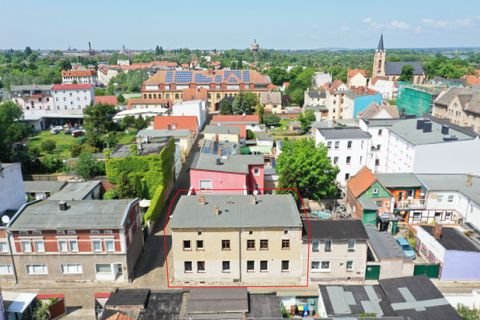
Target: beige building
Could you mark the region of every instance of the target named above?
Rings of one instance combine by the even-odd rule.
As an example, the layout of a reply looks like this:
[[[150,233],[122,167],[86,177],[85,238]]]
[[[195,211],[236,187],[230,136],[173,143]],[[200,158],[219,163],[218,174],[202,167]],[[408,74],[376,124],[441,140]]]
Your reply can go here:
[[[367,242],[368,236],[361,220],[323,220],[309,219],[310,231],[310,235],[304,234],[303,251],[303,270],[308,270],[310,282],[336,281],[354,280],[359,281],[364,281],[367,256]]]
[[[344,119],[349,119],[353,118],[354,100],[354,94],[341,82],[336,82],[326,89],[315,90],[311,89],[307,89],[304,94],[304,110],[311,110],[315,112],[316,121],[324,121]]]
[[[172,232],[173,282],[180,284],[235,285],[294,285],[300,283],[302,272],[301,254],[302,246],[302,223],[296,203],[291,195],[206,195],[202,196],[182,196],[177,205],[170,223]]]
[[[366,87],[368,78],[367,71],[363,69],[349,69],[347,73],[347,87],[351,88],[352,87]]]
[[[454,124],[465,127],[472,127],[475,132],[480,133],[480,91],[470,88],[466,88],[452,87],[440,94],[434,102],[432,114],[435,117],[447,119]]]
[[[284,113],[284,112],[282,108],[282,97],[280,92],[263,92],[260,96],[260,102],[264,107],[265,112],[269,112],[275,114]]]
[[[239,127],[231,126],[211,125],[207,125],[204,130],[204,139],[207,140],[223,142],[232,142],[239,143],[240,138],[241,128]]]

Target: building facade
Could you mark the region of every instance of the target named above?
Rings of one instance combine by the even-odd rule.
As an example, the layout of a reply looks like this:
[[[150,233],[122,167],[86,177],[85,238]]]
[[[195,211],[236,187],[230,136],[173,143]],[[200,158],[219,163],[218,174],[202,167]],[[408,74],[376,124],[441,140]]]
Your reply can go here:
[[[94,70],[66,70],[62,71],[62,83],[65,84],[90,84],[94,86],[98,84],[97,76],[97,72]]]
[[[25,193],[25,189],[23,183],[23,179],[21,167],[21,163],[0,163],[0,190],[2,190],[0,193],[0,214],[8,210],[17,210],[26,202]]]
[[[94,93],[93,86],[89,84],[56,84],[52,86],[52,95],[53,97],[55,110],[70,110],[68,111],[77,110],[75,111],[82,110],[81,111],[92,104],[95,104],[95,98]]]

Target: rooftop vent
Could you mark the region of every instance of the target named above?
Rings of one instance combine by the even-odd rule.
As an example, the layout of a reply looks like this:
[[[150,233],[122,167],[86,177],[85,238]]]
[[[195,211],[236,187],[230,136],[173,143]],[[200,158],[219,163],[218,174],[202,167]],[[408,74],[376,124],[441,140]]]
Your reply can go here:
[[[252,198],[252,204],[255,205],[258,203],[258,200],[256,195],[253,195]]]
[[[448,135],[449,133],[449,126],[447,125],[442,125],[441,132],[443,135]]]
[[[443,140],[446,141],[454,141],[458,140],[457,136],[455,135],[449,135],[451,136],[447,136],[443,137]]]
[[[418,130],[423,129],[424,124],[425,120],[423,119],[417,119],[416,129]]]
[[[219,207],[217,206],[216,206],[212,209],[214,210],[214,214],[216,215],[220,215],[221,213],[221,211]]]
[[[428,132],[432,132],[432,122],[430,121],[424,121],[423,128],[423,132],[426,133]]]
[[[59,202],[59,210],[62,211],[66,211],[68,209],[68,205],[67,202],[62,200],[62,201]]]
[[[198,197],[198,203],[204,205],[206,204],[206,200],[204,196],[202,195]]]

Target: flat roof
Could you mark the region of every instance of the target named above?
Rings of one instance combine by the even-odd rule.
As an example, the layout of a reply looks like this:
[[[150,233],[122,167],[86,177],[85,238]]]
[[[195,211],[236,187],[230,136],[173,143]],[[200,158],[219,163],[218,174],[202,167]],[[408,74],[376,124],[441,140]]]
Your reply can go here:
[[[241,131],[239,127],[234,126],[222,125],[207,125],[206,127],[205,125],[204,133],[209,133],[228,134],[235,134],[240,135]]]
[[[457,228],[453,227],[442,227],[442,234],[440,238],[435,240],[438,242],[447,250],[467,251],[472,252],[480,252],[480,248],[466,236],[462,231]],[[431,235],[434,236],[434,227],[430,226],[419,226]]]
[[[190,130],[184,129],[174,130],[170,130],[166,129],[158,130],[143,129],[138,132],[136,136],[141,138],[144,137],[151,137],[155,138],[157,137],[164,138],[172,136],[173,137],[187,137],[191,135],[191,134]]]
[[[401,119],[360,119],[363,121],[370,127],[389,127],[393,125],[399,121],[401,121]]]
[[[10,229],[15,231],[26,230],[71,230],[120,228],[127,209],[138,199],[106,200],[91,200],[67,201],[68,208],[65,212],[59,209],[59,200],[50,200],[36,201],[26,205],[23,209],[16,214],[10,223]]]
[[[479,205],[480,205],[480,176],[472,175],[471,176],[464,174],[416,174],[417,177],[426,188],[429,192],[432,191],[455,191],[461,193],[472,201]]]
[[[215,316],[222,313],[227,314],[231,313],[235,314],[248,312],[248,293],[246,288],[191,288],[187,308],[187,312],[189,316],[193,316],[195,314],[205,315],[210,314],[213,319],[222,319]]]
[[[249,311],[247,314],[247,318],[254,319],[282,319],[281,310],[281,305],[280,300],[276,294],[255,294],[249,293]]]
[[[134,306],[141,305],[145,306],[147,302],[149,295],[150,291],[147,289],[119,289],[113,292],[112,292],[110,296],[106,302],[105,306],[110,306],[114,307],[123,306]]]
[[[102,183],[99,181],[87,181],[85,182],[72,182],[67,184],[64,188],[57,192],[51,195],[50,200],[82,200],[90,194],[93,190]]]
[[[141,311],[138,317],[138,320],[165,320],[178,319],[182,305],[183,298],[184,292],[179,291],[168,290],[170,291],[151,292],[148,300],[148,304],[146,309]]]
[[[26,193],[30,193],[47,192],[51,193],[60,191],[67,183],[66,181],[24,181],[24,188]]]
[[[377,173],[376,176],[378,180],[381,184],[387,188],[397,188],[401,187],[410,188],[419,188],[423,187],[422,183],[417,178],[415,174],[411,173]]]
[[[1,293],[5,310],[9,313],[22,313],[30,306],[37,295],[36,293],[17,292],[7,291],[2,291]]]
[[[347,240],[349,239],[360,240],[365,240],[369,238],[365,230],[365,228],[361,220],[325,220],[309,219],[310,229],[310,238],[315,239]],[[308,224],[304,220],[304,225]]]
[[[388,232],[379,232],[374,226],[368,225],[364,227],[369,237],[369,242],[370,246],[379,260],[390,259],[407,259],[403,251],[396,241],[394,237]]]
[[[297,206],[292,196],[288,194],[283,195],[257,195],[255,204],[255,196],[251,195],[218,195],[184,196],[180,197],[171,220],[171,229],[208,228],[271,228],[294,227],[301,228],[302,224]],[[205,204],[201,204],[201,199],[205,199]],[[219,208],[219,214],[216,213],[216,208]]]
[[[321,135],[325,137],[325,139],[329,140],[336,139],[368,139],[371,137],[370,133],[364,131],[359,128],[351,127],[337,127],[333,128],[317,128],[320,132]]]

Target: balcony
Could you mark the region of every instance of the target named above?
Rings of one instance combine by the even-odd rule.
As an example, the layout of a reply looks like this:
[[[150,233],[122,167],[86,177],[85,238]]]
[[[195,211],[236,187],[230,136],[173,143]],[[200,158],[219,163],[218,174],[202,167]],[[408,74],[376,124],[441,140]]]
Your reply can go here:
[[[396,204],[396,208],[394,209],[401,210],[408,210],[421,209],[425,209],[425,199],[405,199],[407,200],[402,200],[397,202]]]

